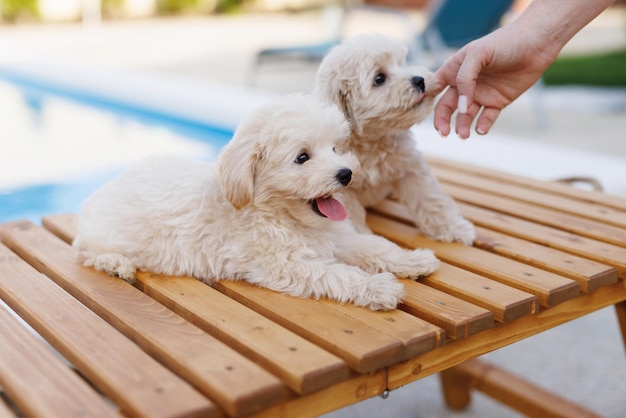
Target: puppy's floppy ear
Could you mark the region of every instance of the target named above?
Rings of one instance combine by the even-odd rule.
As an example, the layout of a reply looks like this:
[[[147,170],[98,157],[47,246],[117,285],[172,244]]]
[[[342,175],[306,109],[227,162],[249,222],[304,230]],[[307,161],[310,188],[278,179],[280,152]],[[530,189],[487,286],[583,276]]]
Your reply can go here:
[[[346,118],[350,123],[352,131],[361,134],[361,128],[357,120],[354,116],[352,105],[353,100],[350,83],[348,81],[344,81],[337,86],[336,97],[336,103],[344,114]]]
[[[259,163],[262,158],[263,152],[262,148],[259,142],[259,133],[258,129],[245,129],[238,129],[230,142],[223,150],[218,159],[217,165],[221,183],[222,191],[229,202],[238,210],[239,210],[251,202],[254,196],[254,188],[255,178]]]
[[[349,92],[341,89],[338,92],[338,96],[337,103],[347,120],[352,121],[352,110],[350,106],[350,96]]]
[[[342,75],[336,68],[342,67],[341,61],[336,63],[337,59],[332,51],[321,63],[317,74],[315,88],[315,93],[322,101],[334,104],[342,111],[346,119],[350,122],[352,130],[358,131],[352,107],[352,90],[355,88],[350,79]]]

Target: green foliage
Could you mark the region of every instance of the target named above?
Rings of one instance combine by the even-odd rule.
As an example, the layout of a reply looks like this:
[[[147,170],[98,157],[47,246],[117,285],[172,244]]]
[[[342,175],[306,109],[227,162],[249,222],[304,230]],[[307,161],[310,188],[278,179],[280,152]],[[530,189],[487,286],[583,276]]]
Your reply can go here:
[[[124,0],[101,0],[101,11],[103,16],[109,18],[113,18],[121,16]]]
[[[184,12],[192,10],[198,5],[199,1],[197,0],[159,0],[157,4],[157,8],[159,12],[171,14]]]
[[[543,78],[546,85],[580,85],[603,86],[617,86],[626,87],[626,49],[606,53],[581,56],[575,56],[558,58],[545,72]]]
[[[168,14],[176,14],[190,12],[200,12],[213,11],[214,8],[216,12],[229,13],[238,11],[246,0],[158,0],[157,5],[158,12]]]
[[[14,21],[23,17],[32,18],[36,18],[38,14],[37,0],[0,0],[0,4],[1,18],[8,21]]]
[[[239,11],[245,2],[247,0],[220,0],[217,9],[218,12],[229,13],[231,13]]]
[[[170,15],[186,13],[208,13],[212,12],[225,13],[231,13],[240,11],[245,1],[254,1],[252,0],[157,0],[156,4],[157,8],[157,13]],[[12,22],[23,19],[35,19],[39,17],[38,8],[39,0],[0,0],[0,21],[7,21]],[[123,6],[125,0],[102,0],[102,12],[105,17],[121,17]]]

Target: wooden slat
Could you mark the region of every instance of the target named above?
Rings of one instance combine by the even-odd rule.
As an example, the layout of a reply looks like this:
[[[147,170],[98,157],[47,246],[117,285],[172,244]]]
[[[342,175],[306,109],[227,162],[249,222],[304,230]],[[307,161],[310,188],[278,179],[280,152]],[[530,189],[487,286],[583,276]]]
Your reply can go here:
[[[218,338],[275,374],[293,390],[300,394],[314,391],[348,378],[349,372],[347,365],[342,360],[229,298],[216,290],[195,279],[187,277],[168,277],[147,273],[139,273],[137,279],[142,291],[211,334]]]
[[[443,188],[457,200],[511,215],[540,224],[557,228],[562,230],[620,246],[626,246],[626,229],[591,220],[522,202],[517,201],[474,190],[469,190],[455,185],[442,183]]]
[[[620,227],[626,227],[626,212],[599,204],[573,199],[555,194],[551,192],[531,189],[527,187],[510,183],[508,177],[494,178],[481,177],[434,167],[433,172],[441,182],[449,183],[467,190],[476,190],[518,201],[529,203],[535,206],[549,208],[562,212],[575,215]]]
[[[578,282],[582,292],[591,292],[601,287],[615,283],[618,279],[616,269],[610,266],[527,241],[481,227],[476,227],[477,235],[473,246],[515,259],[572,279]]]
[[[117,403],[126,412],[134,416],[151,417],[162,417],[217,412],[215,406],[199,394],[185,382],[163,367],[55,284],[47,279],[6,247],[0,244],[0,295],[4,301],[85,375],[103,392]],[[180,399],[186,400],[187,405],[177,404]],[[127,389],[137,387],[133,392]]]
[[[303,339],[217,292],[193,279],[185,278],[176,278],[165,286],[156,276],[141,273],[139,281],[143,287],[142,290],[193,322],[215,335],[255,361],[263,365],[283,380],[293,390],[298,393],[308,393],[348,377],[348,369],[343,361]],[[44,218],[43,224],[68,242],[72,241],[76,235],[77,218],[75,214],[62,214]],[[197,297],[208,293],[215,297],[222,296],[217,304],[211,304],[211,311],[207,309]],[[185,303],[178,301],[181,295],[185,295]],[[260,329],[267,338],[259,339]],[[221,312],[216,312],[216,306],[224,308]],[[181,285],[192,289],[178,289]],[[256,330],[249,334],[250,329]],[[250,335],[255,337],[250,341]],[[235,310],[239,315],[234,315]]]
[[[614,283],[617,279],[618,271],[607,263],[595,262],[588,257],[583,257],[518,238],[511,235],[517,235],[513,226],[516,222],[522,224],[519,231],[524,231],[536,225],[526,221],[517,219],[466,204],[460,203],[459,206],[466,217],[476,223],[477,236],[473,245],[478,248],[508,257],[572,279],[577,281],[584,292],[590,292],[600,287]],[[375,211],[402,222],[413,225],[405,207],[398,203],[390,200],[386,200],[376,207]],[[477,225],[482,222],[492,227],[492,222],[499,225],[498,229],[506,233],[501,233]],[[537,238],[542,230],[554,231],[564,236],[564,233],[547,227],[539,226],[541,230],[530,238]],[[595,242],[594,250],[599,253],[603,253],[602,248],[609,245]],[[626,258],[626,250],[615,248],[623,253]],[[571,236],[568,236],[567,242],[572,242]]]
[[[64,213],[62,214],[57,214],[46,216],[42,218],[42,226],[66,242],[71,243],[76,235],[78,226],[78,216],[74,213]]]
[[[341,305],[329,302],[329,306],[342,312],[342,316],[346,315],[366,321],[372,326],[389,333],[393,331],[391,336],[400,340],[404,346],[402,356],[412,356],[434,348],[445,340],[445,331],[440,328],[420,319],[405,315],[403,312],[371,313],[367,310],[349,305]],[[46,217],[45,225],[59,231],[71,241],[75,233],[75,220],[68,221],[68,215]],[[362,318],[364,311],[367,318]],[[478,327],[470,327],[471,329],[483,327]]]
[[[474,223],[482,226],[542,245],[560,250],[616,268],[619,278],[626,278],[626,248],[602,242],[589,238],[565,232],[555,228],[541,225],[522,219],[466,204],[459,204],[464,215]]]
[[[409,357],[435,348],[444,341],[445,331],[438,327],[400,311],[382,312],[378,313],[348,304],[342,305],[328,301],[326,305],[341,312],[342,317],[347,316],[362,321],[400,341],[404,345],[403,356]],[[66,237],[68,241],[72,240],[76,232],[76,220],[75,215],[70,215],[51,216],[44,219],[44,225]],[[289,296],[282,296],[289,301]],[[193,286],[199,286],[198,282]]]
[[[258,312],[306,339],[340,357],[354,370],[361,373],[371,372],[407,358],[406,348],[399,339],[383,334],[368,324],[347,316],[314,299],[290,297],[267,289],[260,288],[245,282],[220,281],[213,286],[232,298]]]
[[[109,404],[58,357],[14,318],[7,310],[0,306],[0,385],[26,417],[105,417],[120,416],[113,406]],[[4,407],[8,417],[9,409],[0,399],[0,416],[5,415],[1,412]],[[6,264],[4,248],[0,247],[2,265]]]
[[[622,282],[599,289],[595,293],[582,295],[578,298],[567,301],[560,305],[520,319],[510,324],[499,326],[468,338],[445,345],[437,349],[390,367],[387,372],[382,371],[374,375],[364,375],[309,395],[290,399],[284,404],[273,407],[254,415],[255,418],[274,418],[313,417],[379,394],[385,389],[396,389],[435,373],[541,332],[626,299],[626,289]],[[389,403],[394,400],[392,391]]]
[[[352,304],[339,304],[333,301],[325,300],[321,300],[321,302],[347,316],[366,323],[376,329],[380,332],[391,336],[400,340],[405,347],[407,357],[411,357],[434,349],[445,342],[445,330],[419,318],[398,309],[387,311],[373,311],[356,306]],[[403,280],[406,285],[409,281]]]
[[[405,297],[399,308],[444,329],[448,338],[458,340],[491,328],[495,325],[493,313],[485,309],[418,282],[409,281],[405,282]]]
[[[502,284],[496,281],[487,279],[483,277],[448,264],[442,263],[441,267],[433,274],[422,279],[422,283],[487,309],[491,311],[498,322],[507,323],[535,312],[538,308],[538,298],[530,294]]]
[[[377,372],[360,375],[355,375],[349,380],[307,395],[296,397],[292,397],[285,403],[267,409],[257,414],[254,414],[247,418],[315,418],[321,415],[381,394],[387,389],[386,369]]]
[[[443,243],[432,241],[420,235],[415,227],[391,220],[371,212],[368,216],[368,224],[373,231],[382,234],[393,240],[411,248],[423,247],[432,249],[441,260],[454,265],[471,271],[538,297],[541,306],[553,306],[578,295],[580,291],[578,284],[572,280],[528,265],[471,247],[453,243]]]
[[[230,415],[239,416],[259,410],[284,400],[286,395],[286,389],[282,382],[249,360],[164,307],[126,282],[80,265],[75,260],[75,252],[69,245],[47,231],[28,222],[15,222],[0,226],[0,234],[7,245],[25,260],[58,283],[63,288],[152,355],[208,396]]]
[[[600,191],[585,190],[561,183],[545,181],[517,175],[501,171],[453,161],[432,156],[428,156],[427,159],[430,166],[444,168],[450,171],[457,172],[462,172],[472,174],[482,178],[487,177],[499,179],[504,178],[510,183],[525,187],[548,192],[564,196],[585,202],[605,205],[612,208],[626,211],[626,199],[622,197],[607,194]]]

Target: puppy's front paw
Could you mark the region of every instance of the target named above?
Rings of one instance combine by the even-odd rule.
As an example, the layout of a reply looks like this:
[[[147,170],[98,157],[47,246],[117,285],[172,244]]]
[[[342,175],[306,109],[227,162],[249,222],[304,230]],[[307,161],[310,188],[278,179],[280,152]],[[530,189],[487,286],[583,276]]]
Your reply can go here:
[[[476,236],[475,226],[469,221],[463,218],[462,217],[455,225],[452,231],[453,241],[461,243],[468,246],[472,246]]]
[[[475,238],[475,228],[473,224],[467,220],[461,217],[460,217],[453,222],[448,223],[444,225],[433,225],[428,228],[421,227],[421,229],[426,236],[441,242],[458,242],[470,246],[472,245]]]
[[[398,263],[392,271],[397,277],[415,280],[421,277],[429,275],[438,269],[440,265],[440,262],[432,251],[427,249],[418,249],[408,252],[408,256],[404,258],[402,263]]]
[[[368,277],[365,282],[365,287],[362,292],[354,301],[355,305],[367,307],[372,310],[388,310],[395,309],[402,299],[404,295],[404,285],[391,273],[380,273]]]
[[[96,270],[103,271],[112,276],[121,278],[131,284],[136,283],[136,268],[132,262],[127,258],[119,254],[109,253],[100,254],[91,259],[86,259],[84,263],[85,266],[93,266]]]

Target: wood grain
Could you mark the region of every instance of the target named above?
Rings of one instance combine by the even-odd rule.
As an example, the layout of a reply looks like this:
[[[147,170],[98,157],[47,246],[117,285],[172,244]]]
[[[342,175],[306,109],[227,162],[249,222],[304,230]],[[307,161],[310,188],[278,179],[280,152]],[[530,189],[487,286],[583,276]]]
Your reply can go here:
[[[187,277],[167,277],[141,272],[138,276],[139,287],[147,294],[217,338],[223,341],[255,362],[262,365],[277,376],[293,390],[301,394],[311,392],[348,378],[348,367],[342,360],[224,295],[216,290],[195,279]]]
[[[0,385],[24,415],[31,417],[117,417],[121,416],[112,405],[107,404],[104,399],[57,356],[23,326],[7,310],[0,306]],[[0,400],[0,412],[4,406],[4,414],[9,414],[9,408]],[[4,255],[4,250],[0,248],[0,253]]]
[[[124,281],[79,265],[76,261],[73,249],[66,243],[49,232],[28,222],[16,222],[2,225],[0,231],[3,241],[28,262],[47,275],[67,291],[129,338],[199,390],[231,415],[239,416],[262,409],[285,399],[286,389],[281,381],[241,355],[166,308]]]
[[[406,347],[399,339],[379,332],[368,324],[341,313],[314,299],[290,297],[243,282],[221,281],[214,286],[221,292],[267,317],[295,333],[340,357],[354,370],[360,373],[372,372],[393,363],[395,358],[402,357]]]
[[[215,406],[203,397],[184,381],[159,364],[139,348],[51,281],[42,279],[42,275],[0,243],[0,297],[50,343],[82,373],[119,405],[124,412],[134,416],[151,417],[162,417],[217,412]],[[181,399],[186,403],[179,403]]]
[[[580,291],[578,284],[572,280],[526,264],[474,248],[454,243],[443,243],[430,240],[420,235],[418,230],[414,227],[371,213],[368,217],[368,224],[376,233],[385,233],[387,237],[410,248],[429,248],[443,261],[470,271],[538,297],[541,306],[553,306],[578,295]]]

